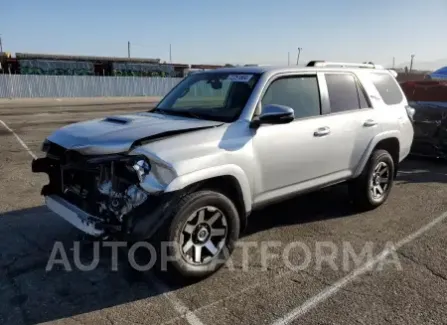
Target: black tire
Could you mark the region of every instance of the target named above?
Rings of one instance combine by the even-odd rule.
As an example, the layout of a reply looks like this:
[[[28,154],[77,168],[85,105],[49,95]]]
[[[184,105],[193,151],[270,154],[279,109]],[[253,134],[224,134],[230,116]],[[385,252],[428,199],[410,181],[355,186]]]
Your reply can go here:
[[[161,232],[159,238],[163,241],[174,243],[174,245],[167,245],[165,250],[169,257],[175,257],[175,260],[169,261],[167,265],[168,271],[173,271],[179,273],[183,278],[198,279],[206,277],[215,272],[224,265],[230,255],[233,251],[240,234],[240,221],[237,209],[232,201],[227,197],[221,193],[208,190],[204,190],[188,194],[181,198],[172,211],[166,225],[160,229]],[[189,217],[197,211],[208,206],[216,207],[223,214],[226,219],[226,234],[224,246],[215,257],[205,263],[194,263],[188,260],[180,250],[181,242],[180,242],[184,227]]]
[[[383,204],[387,199],[392,188],[395,174],[395,165],[392,157],[388,151],[382,149],[378,149],[373,152],[361,175],[349,184],[349,192],[355,206],[359,209],[364,211],[376,208]],[[388,170],[387,176],[388,182],[386,188],[384,188],[383,194],[379,197],[374,197],[373,191],[371,189],[371,183],[375,175],[375,168],[382,163],[386,163]]]

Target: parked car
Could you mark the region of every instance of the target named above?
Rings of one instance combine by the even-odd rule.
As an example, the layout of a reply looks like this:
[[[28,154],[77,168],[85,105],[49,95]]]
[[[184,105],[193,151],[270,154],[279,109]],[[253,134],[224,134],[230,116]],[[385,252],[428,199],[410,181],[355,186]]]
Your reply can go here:
[[[437,80],[425,80],[423,81],[409,81],[401,84],[403,90],[410,105],[415,110],[413,123],[415,131],[414,139],[410,155],[447,159],[447,81]]]
[[[49,183],[41,189],[48,208],[84,232],[94,236],[119,236],[133,241],[153,239],[175,243],[169,247],[169,253],[177,258],[170,263],[171,268],[188,277],[204,277],[214,272],[223,264],[233,250],[251,212],[264,206],[305,192],[317,190],[338,183],[347,182],[354,203],[363,209],[372,209],[384,203],[389,194],[400,163],[409,153],[413,138],[413,128],[408,103],[392,72],[374,65],[334,63],[317,61],[304,68],[247,67],[227,68],[195,73],[187,77],[169,92],[152,111],[102,118],[68,125],[56,131],[45,140],[43,147],[46,157],[33,161],[32,170],[49,174]]]

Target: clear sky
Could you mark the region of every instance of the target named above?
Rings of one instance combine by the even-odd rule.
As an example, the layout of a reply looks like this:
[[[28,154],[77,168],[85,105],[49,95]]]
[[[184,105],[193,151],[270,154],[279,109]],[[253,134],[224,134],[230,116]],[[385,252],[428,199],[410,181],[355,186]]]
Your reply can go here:
[[[14,53],[21,52],[95,55],[110,56],[127,56],[127,42],[131,41],[131,57],[154,57],[169,61],[169,44],[172,44],[172,62],[189,63],[252,63],[287,64],[289,51],[291,63],[296,61],[297,47],[303,47],[300,61],[305,62],[312,59],[322,59],[336,61],[371,61],[391,66],[393,56],[397,65],[408,62],[411,54],[416,54],[415,63],[427,62],[436,65],[447,58],[447,0],[377,0],[373,1],[355,0],[225,0],[221,1],[209,0],[126,0],[78,0],[74,1],[54,0],[0,0],[0,29],[4,50]]]

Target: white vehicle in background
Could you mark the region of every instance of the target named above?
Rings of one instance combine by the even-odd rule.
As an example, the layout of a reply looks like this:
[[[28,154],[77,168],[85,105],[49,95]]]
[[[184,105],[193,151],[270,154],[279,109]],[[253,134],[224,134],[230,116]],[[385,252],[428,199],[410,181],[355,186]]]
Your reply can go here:
[[[390,71],[371,65],[322,62],[312,62],[306,67],[239,67],[196,72],[183,80],[163,98],[153,111],[109,117],[68,125],[56,131],[46,139],[43,146],[46,157],[33,161],[33,172],[47,172],[50,182],[42,190],[48,207],[82,231],[94,236],[114,236],[134,241],[155,238],[177,244],[170,247],[170,254],[177,257],[171,264],[182,276],[205,277],[219,268],[232,251],[252,211],[299,194],[347,181],[354,203],[363,209],[372,209],[384,203],[390,193],[400,162],[409,154],[413,139],[412,112],[399,85]]]

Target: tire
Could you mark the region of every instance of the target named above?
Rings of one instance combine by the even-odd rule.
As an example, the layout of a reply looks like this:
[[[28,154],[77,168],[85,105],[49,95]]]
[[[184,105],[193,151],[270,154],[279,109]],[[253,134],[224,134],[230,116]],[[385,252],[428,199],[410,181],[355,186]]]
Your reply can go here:
[[[232,201],[224,195],[218,192],[207,190],[204,190],[188,194],[181,198],[172,211],[166,225],[159,238],[172,244],[167,245],[165,251],[170,259],[176,257],[167,263],[168,271],[178,272],[183,278],[197,279],[204,278],[212,274],[224,265],[233,251],[240,234],[240,221],[237,209]],[[215,255],[199,261],[196,254],[196,246],[201,247],[201,256],[212,255],[208,247],[218,250]],[[219,236],[212,237],[211,233],[220,234],[225,229],[224,239]],[[218,217],[210,227],[209,223],[219,213],[222,217]],[[210,239],[213,246],[209,245]],[[209,234],[204,236],[205,232]]]
[[[395,165],[392,157],[388,151],[382,149],[378,149],[373,152],[361,175],[349,184],[349,192],[355,206],[359,209],[365,211],[375,209],[384,203],[387,199],[392,188],[395,174]],[[377,176],[377,171],[382,172],[385,170],[385,165],[387,171],[381,177]],[[377,181],[379,181],[379,185],[382,189],[384,193],[380,193],[377,187]],[[377,189],[372,189],[373,184]]]

